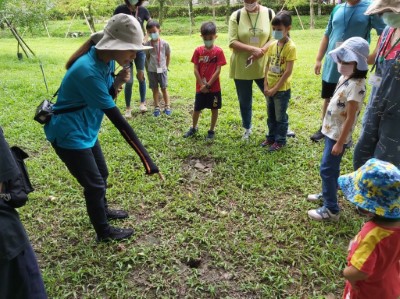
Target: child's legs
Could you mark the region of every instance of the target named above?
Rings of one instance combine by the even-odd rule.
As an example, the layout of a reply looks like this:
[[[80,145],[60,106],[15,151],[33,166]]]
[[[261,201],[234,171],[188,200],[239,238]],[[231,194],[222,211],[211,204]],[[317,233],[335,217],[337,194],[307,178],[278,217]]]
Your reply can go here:
[[[322,181],[322,191],[324,203],[324,206],[329,209],[333,213],[339,213],[339,208],[337,200],[337,190],[338,186],[337,182],[340,172],[340,165],[344,150],[340,155],[336,156],[331,154],[332,149],[336,142],[336,141],[329,138],[325,136],[325,145],[321,162],[320,169],[320,174]]]
[[[218,117],[219,110],[217,109],[211,109],[211,120],[210,131],[214,131],[217,121]]]
[[[159,100],[158,81],[158,77],[156,72],[148,72],[149,86],[150,89],[152,90],[154,103],[155,108],[159,107]]]
[[[126,108],[130,108],[131,98],[132,98],[133,80],[133,69],[134,68],[130,67],[130,79],[129,81],[125,83],[124,91],[125,97]]]
[[[274,97],[266,97],[267,105],[267,119],[268,133],[266,136],[267,140],[275,143],[276,126],[275,107],[275,104]]]
[[[275,138],[275,142],[282,144],[286,144],[286,138],[288,127],[288,116],[287,111],[290,98],[290,90],[285,91],[280,91],[274,96],[275,112],[276,125]]]
[[[199,117],[201,113],[201,111],[194,111],[192,117],[193,122],[192,123],[192,127],[195,128],[196,128],[198,123]]]
[[[141,103],[145,102],[146,96],[146,84],[144,72],[145,66],[145,61],[146,55],[144,51],[138,51],[136,54],[135,62],[137,74],[137,78],[139,82],[139,87],[140,99]]]
[[[170,106],[170,101],[168,93],[167,88],[161,88],[161,89],[163,96],[165,107],[165,108],[169,108]]]
[[[170,106],[170,101],[167,89],[168,83],[168,81],[167,72],[163,72],[163,73],[156,74],[158,75],[158,82],[160,86],[164,101],[165,107],[165,108],[169,108]]]

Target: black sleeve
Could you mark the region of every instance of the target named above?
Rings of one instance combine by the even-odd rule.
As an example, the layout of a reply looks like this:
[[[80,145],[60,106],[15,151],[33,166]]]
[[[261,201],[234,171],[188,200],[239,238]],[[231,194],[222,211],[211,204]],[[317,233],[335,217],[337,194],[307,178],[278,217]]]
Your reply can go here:
[[[155,164],[150,157],[147,151],[144,147],[140,141],[132,128],[124,118],[120,111],[117,107],[107,109],[103,109],[103,111],[113,124],[118,129],[129,145],[133,148],[140,158],[145,168],[147,174],[152,174],[160,172],[158,168]]]

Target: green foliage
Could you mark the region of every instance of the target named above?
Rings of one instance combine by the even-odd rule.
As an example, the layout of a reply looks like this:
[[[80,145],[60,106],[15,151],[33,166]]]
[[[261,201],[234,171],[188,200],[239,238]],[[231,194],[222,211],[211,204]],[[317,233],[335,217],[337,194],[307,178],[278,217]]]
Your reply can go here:
[[[320,77],[313,75],[313,65],[323,30],[291,30],[291,36],[297,46],[298,56],[294,68],[292,94],[289,110],[290,126],[297,134],[282,151],[270,154],[259,146],[266,133],[265,97],[254,86],[253,117],[253,134],[249,143],[243,143],[239,107],[233,80],[228,77],[229,67],[224,65],[221,74],[223,104],[218,121],[215,141],[209,144],[203,140],[210,124],[210,110],[203,111],[200,118],[198,136],[188,140],[181,137],[190,125],[195,91],[193,69],[190,59],[196,46],[203,44],[199,34],[164,36],[173,48],[168,87],[172,100],[173,116],[156,118],[151,115],[151,92],[146,96],[150,113],[138,114],[138,86],[135,79],[133,92],[134,118],[129,121],[167,179],[162,184],[156,176],[146,176],[138,157],[108,120],[104,120],[99,138],[110,170],[108,197],[109,205],[129,210],[130,218],[112,224],[136,229],[135,237],[122,243],[96,244],[94,232],[87,215],[81,187],[69,173],[44,137],[43,128],[32,120],[34,109],[41,99],[47,96],[37,61],[29,59],[18,60],[15,54],[16,44],[14,39],[0,38],[0,123],[10,144],[20,146],[30,154],[27,163],[35,190],[27,204],[19,212],[39,260],[49,298],[311,298],[322,298],[330,293],[339,298],[345,285],[342,275],[349,240],[357,233],[363,221],[354,211],[351,205],[340,196],[341,218],[338,223],[319,223],[308,220],[306,211],[319,205],[305,201],[306,194],[320,191],[319,166],[323,145],[310,143],[309,136],[320,124]],[[55,91],[64,75],[64,62],[86,39],[40,38],[25,38],[43,62],[51,93]],[[216,43],[223,48],[228,61],[230,55],[226,33],[219,33]],[[342,173],[352,172],[352,149],[343,157]],[[179,18],[175,24],[165,24],[166,28],[188,27]],[[125,96],[121,94],[116,105],[123,111]],[[203,170],[195,166],[198,162],[208,167]]]
[[[5,18],[11,23],[15,26],[26,27],[31,28],[40,24],[42,25],[48,18],[48,12],[52,7],[52,2],[48,0],[31,0],[27,1],[15,0],[5,0],[0,3],[0,19]]]

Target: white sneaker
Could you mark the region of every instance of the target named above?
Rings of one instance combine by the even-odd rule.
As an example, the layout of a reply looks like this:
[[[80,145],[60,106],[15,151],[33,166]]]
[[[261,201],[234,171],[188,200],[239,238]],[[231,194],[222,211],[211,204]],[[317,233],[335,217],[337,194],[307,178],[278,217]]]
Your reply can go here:
[[[309,218],[319,221],[335,221],[335,222],[339,220],[339,213],[333,214],[335,213],[330,212],[330,210],[325,207],[321,207],[321,208],[309,210],[308,213]]]
[[[242,137],[242,140],[248,141],[252,132],[252,131],[251,127],[250,129],[245,129],[245,131]]]
[[[140,103],[140,107],[139,108],[140,112],[144,113],[145,112],[147,111],[147,107],[145,102],[141,102],[143,103]]]
[[[323,199],[322,193],[318,193],[320,194],[310,194],[307,196],[307,200],[310,201],[318,201]]]
[[[132,110],[131,108],[127,108],[125,111],[125,115],[124,113],[125,118],[129,119],[132,118]]]

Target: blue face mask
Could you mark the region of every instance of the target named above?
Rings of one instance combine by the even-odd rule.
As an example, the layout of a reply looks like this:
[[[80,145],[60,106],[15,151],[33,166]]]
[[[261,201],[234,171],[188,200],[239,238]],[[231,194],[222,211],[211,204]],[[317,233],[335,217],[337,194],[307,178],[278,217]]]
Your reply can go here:
[[[133,6],[134,6],[140,1],[136,0],[129,0],[129,3]]]
[[[382,14],[382,18],[384,22],[384,23],[393,28],[400,28],[400,14],[397,14],[393,12],[385,12]]]
[[[277,40],[279,40],[283,38],[284,36],[283,37],[283,32],[281,31],[275,31],[275,29],[272,33],[273,38]]]
[[[156,41],[156,39],[157,41],[159,37],[159,33],[157,32],[155,33],[151,33],[150,35],[152,40]]]
[[[205,47],[209,48],[213,46],[214,42],[214,40],[204,40],[204,43]]]

